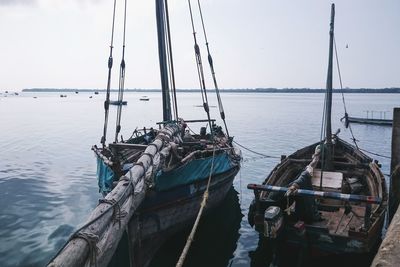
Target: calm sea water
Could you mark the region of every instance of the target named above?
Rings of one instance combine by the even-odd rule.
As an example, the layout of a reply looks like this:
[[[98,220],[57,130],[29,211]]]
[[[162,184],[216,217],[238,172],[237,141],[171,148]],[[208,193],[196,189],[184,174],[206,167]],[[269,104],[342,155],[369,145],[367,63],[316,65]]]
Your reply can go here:
[[[43,266],[62,245],[73,231],[84,223],[90,211],[95,207],[100,196],[97,189],[95,157],[90,149],[93,144],[98,144],[102,133],[104,117],[103,108],[104,94],[96,95],[89,93],[70,94],[65,98],[60,98],[58,93],[23,93],[18,96],[0,96],[0,145],[0,266]],[[226,93],[223,97],[229,130],[237,142],[256,151],[273,156],[287,155],[302,147],[319,140],[320,135],[323,100],[324,94],[262,94]],[[234,189],[218,211],[212,213],[203,220],[188,259],[187,266],[251,266],[268,266],[256,262],[258,236],[247,222],[247,211],[253,196],[252,192],[246,189],[247,183],[260,183],[279,160],[275,158],[261,158],[243,149],[244,160],[242,168],[234,182]],[[161,120],[161,99],[158,93],[147,93],[151,101],[143,102],[138,99],[144,93],[129,93],[125,95],[128,105],[123,107],[122,122],[122,135],[127,139],[136,127],[149,127]],[[392,109],[400,102],[400,95],[382,94],[347,94],[346,98],[349,113],[354,116],[366,116],[365,110],[387,111],[386,118],[392,118]],[[390,155],[391,127],[353,125],[353,131],[362,148],[383,155]],[[173,238],[158,252],[152,266],[174,266],[186,238],[186,231]],[[203,109],[198,107],[201,103],[200,95],[193,93],[181,93],[179,103],[180,116],[186,119],[206,118]],[[340,135],[344,140],[350,140],[350,135],[339,120],[344,113],[340,94],[334,94],[333,129],[342,128]],[[376,157],[382,164],[383,173],[389,173],[390,161],[384,158]],[[115,120],[110,120],[107,140],[112,141],[114,137]],[[219,119],[217,108],[211,108],[212,116]],[[116,108],[111,106],[111,118],[115,118]],[[212,105],[216,105],[214,98],[210,96]],[[381,113],[375,112],[374,117],[379,118]]]

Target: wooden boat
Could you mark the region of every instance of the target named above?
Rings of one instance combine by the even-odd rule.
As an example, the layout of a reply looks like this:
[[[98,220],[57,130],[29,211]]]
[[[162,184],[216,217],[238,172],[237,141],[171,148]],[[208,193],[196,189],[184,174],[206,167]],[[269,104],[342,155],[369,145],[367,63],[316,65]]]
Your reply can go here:
[[[138,100],[143,101],[149,101],[150,100],[149,97],[145,96],[143,96]]]
[[[165,0],[157,0],[156,5],[162,90],[163,110],[163,121],[157,124],[161,129],[151,128],[136,130],[129,139],[118,141],[119,125],[117,127],[115,141],[106,146],[102,137],[103,148],[94,145],[93,149],[98,157],[98,174],[100,191],[105,195],[113,190],[113,186],[121,177],[128,176],[130,168],[137,166],[139,158],[147,154],[143,151],[158,138],[165,128],[173,128],[176,134],[170,136],[174,141],[167,142],[164,149],[151,158],[151,167],[146,171],[145,180],[147,190],[144,200],[130,220],[128,226],[128,232],[134,258],[132,265],[137,266],[146,266],[158,248],[168,238],[175,233],[193,224],[198,212],[206,189],[208,193],[208,199],[205,212],[211,210],[220,204],[232,186],[233,179],[240,169],[241,154],[239,150],[233,147],[232,142],[233,138],[228,136],[210,117],[207,101],[203,103],[208,119],[192,120],[183,120],[178,117],[175,89],[169,87],[175,81],[168,81],[172,66],[167,65],[173,60],[165,44],[169,37],[169,25],[163,24],[168,14]],[[198,134],[189,131],[188,124],[200,124],[209,126],[201,128]],[[141,97],[141,101],[148,101],[149,97]],[[171,95],[174,106],[171,108]],[[122,100],[122,95],[118,99]]]
[[[109,104],[112,105],[127,105],[127,101],[109,101]]]
[[[255,198],[250,208],[249,221],[260,234],[260,238],[276,239],[283,238],[287,244],[293,244],[319,251],[324,251],[330,253],[357,253],[370,252],[380,239],[387,205],[387,196],[385,180],[377,162],[361,152],[358,148],[347,143],[331,132],[332,78],[333,39],[334,29],[334,4],[332,4],[331,17],[330,42],[328,74],[325,113],[325,138],[321,141],[301,149],[287,157],[283,156],[281,161],[266,178],[261,185],[249,184],[248,188],[254,190]],[[312,212],[312,216],[305,217],[307,209]],[[300,185],[299,181],[307,181],[308,186]]]
[[[219,205],[231,187],[233,179],[240,169],[241,152],[232,145],[233,137],[230,137],[226,125],[222,103],[215,83],[220,113],[225,127],[225,131],[211,119],[209,109],[205,84],[201,83],[203,106],[208,119],[184,120],[178,115],[178,110],[172,60],[167,0],[156,0],[156,11],[163,112],[162,117],[163,121],[153,128],[136,129],[130,138],[124,140],[120,135],[122,106],[118,105],[114,142],[106,143],[110,99],[113,40],[110,45],[109,72],[105,104],[105,119],[100,148],[96,146],[91,147],[97,158],[97,172],[99,188],[104,197],[90,215],[88,221],[72,235],[70,239],[50,262],[48,266],[74,266],[78,267],[88,265],[107,266],[111,259],[124,233],[127,233],[128,238],[131,266],[146,266],[160,245],[168,238],[185,227],[191,226],[200,210],[206,213]],[[119,82],[118,101],[123,101],[125,66],[124,56],[122,57]],[[197,64],[198,70],[203,68],[200,62],[200,50],[195,39]],[[200,133],[196,133],[187,124],[201,124]],[[215,82],[211,55],[208,55],[213,76]],[[126,2],[124,20],[126,24]],[[123,54],[126,46],[123,42]],[[201,71],[200,76],[205,73]]]

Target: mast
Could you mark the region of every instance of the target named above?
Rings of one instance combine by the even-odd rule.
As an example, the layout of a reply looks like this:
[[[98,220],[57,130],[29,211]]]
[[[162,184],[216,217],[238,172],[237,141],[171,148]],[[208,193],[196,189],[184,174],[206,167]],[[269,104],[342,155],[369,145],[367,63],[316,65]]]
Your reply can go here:
[[[335,5],[336,4],[332,4],[331,9],[331,14],[330,29],[329,36],[330,34],[329,46],[329,50],[328,71],[327,75],[326,94],[326,110],[325,114],[326,114],[325,120],[326,144],[326,153],[325,155],[326,165],[325,165],[327,169],[332,169],[332,134],[331,121],[332,99],[332,87],[333,65],[333,51],[334,29]]]
[[[158,45],[159,59],[161,82],[162,95],[163,113],[163,121],[170,121],[172,118],[171,107],[169,83],[168,74],[169,76],[167,61],[166,35],[166,27],[165,23],[166,13],[164,0],[155,0],[156,8],[157,31],[158,39]]]

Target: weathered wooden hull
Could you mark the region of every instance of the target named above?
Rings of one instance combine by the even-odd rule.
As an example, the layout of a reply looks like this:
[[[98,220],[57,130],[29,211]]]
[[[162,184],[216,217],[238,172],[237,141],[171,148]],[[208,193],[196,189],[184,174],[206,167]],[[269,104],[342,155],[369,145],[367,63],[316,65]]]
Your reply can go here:
[[[133,266],[147,266],[157,250],[169,237],[193,223],[198,213],[204,192],[206,188],[207,180],[204,180],[176,188],[163,192],[149,192],[138,213],[131,220],[129,224],[129,231],[133,254]],[[238,165],[227,172],[213,176],[209,191],[209,196],[206,208],[206,212],[218,206],[225,197],[232,185],[233,180],[239,169]]]
[[[304,247],[305,245],[314,250],[320,250],[325,253],[364,253],[372,250],[380,239],[384,220],[387,203],[387,196],[385,179],[379,168],[378,164],[355,148],[337,137],[336,141],[335,150],[334,169],[349,177],[357,176],[364,177],[363,183],[370,196],[379,197],[383,201],[379,204],[373,204],[371,214],[369,217],[370,226],[364,229],[361,229],[365,220],[365,206],[356,204],[350,204],[352,212],[346,213],[344,208],[345,202],[339,202],[336,212],[330,211],[320,211],[325,221],[304,224],[305,229],[294,226],[299,220],[292,217],[286,216],[283,233],[286,242]],[[289,156],[283,159],[271,172],[262,184],[268,185],[283,186],[287,186],[297,175],[309,163],[314,150],[318,143],[301,149]],[[267,199],[269,193],[266,193],[262,196]],[[249,216],[249,222],[253,217],[253,212]],[[262,207],[257,213],[264,212]],[[267,206],[271,204],[262,204]],[[260,235],[262,239],[262,232]]]

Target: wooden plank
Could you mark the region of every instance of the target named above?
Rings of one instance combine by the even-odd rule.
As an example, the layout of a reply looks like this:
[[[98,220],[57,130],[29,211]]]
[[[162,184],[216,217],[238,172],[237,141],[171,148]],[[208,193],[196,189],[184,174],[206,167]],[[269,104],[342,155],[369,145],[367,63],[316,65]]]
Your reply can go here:
[[[325,188],[334,189],[340,189],[342,185],[343,175],[343,173],[339,172],[335,172],[323,171],[323,172],[319,169],[314,169],[312,179],[312,184],[313,186],[318,188],[320,187],[320,183],[321,177],[322,175],[322,186],[325,190]]]

